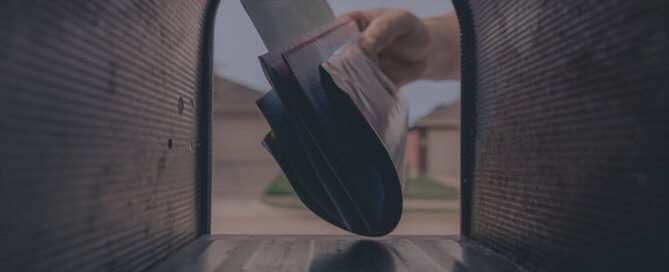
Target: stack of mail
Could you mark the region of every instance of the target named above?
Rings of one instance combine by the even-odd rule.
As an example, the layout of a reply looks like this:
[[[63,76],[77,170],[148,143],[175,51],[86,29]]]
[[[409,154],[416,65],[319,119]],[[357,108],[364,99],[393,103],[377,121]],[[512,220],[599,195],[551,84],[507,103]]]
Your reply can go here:
[[[345,18],[335,20],[326,0],[241,0],[269,50],[267,54],[260,56],[260,62],[273,89],[257,101],[272,130],[266,136],[263,143],[281,167],[298,196],[309,209],[327,222],[354,233],[367,236],[381,236],[391,232],[399,221],[402,209],[402,191],[404,180],[404,157],[408,119],[408,106],[390,79],[385,76],[376,63],[369,59],[357,44],[359,30],[355,21]]]

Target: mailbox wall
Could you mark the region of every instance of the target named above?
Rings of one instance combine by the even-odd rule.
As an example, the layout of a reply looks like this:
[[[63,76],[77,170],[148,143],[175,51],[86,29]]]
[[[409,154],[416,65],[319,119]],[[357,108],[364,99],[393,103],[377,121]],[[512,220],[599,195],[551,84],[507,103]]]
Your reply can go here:
[[[463,233],[510,258],[530,270],[551,271],[665,271],[669,269],[668,211],[669,191],[669,6],[668,1],[539,1],[531,0],[487,1],[481,0],[461,1],[455,0],[463,33],[463,135]]]
[[[116,1],[0,1],[0,271],[130,271],[145,270],[209,230],[211,71],[211,34],[217,1],[147,1],[122,0]]]

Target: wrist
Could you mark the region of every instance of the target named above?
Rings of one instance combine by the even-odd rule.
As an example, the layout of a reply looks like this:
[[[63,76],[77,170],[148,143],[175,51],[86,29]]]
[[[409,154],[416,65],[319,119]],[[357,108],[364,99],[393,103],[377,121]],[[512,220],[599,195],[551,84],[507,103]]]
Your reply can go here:
[[[426,66],[421,78],[435,80],[459,80],[460,76],[460,45],[459,28],[457,18],[453,12],[442,16],[427,18],[423,20],[428,29],[430,36],[430,44],[428,48],[429,52],[427,55]]]

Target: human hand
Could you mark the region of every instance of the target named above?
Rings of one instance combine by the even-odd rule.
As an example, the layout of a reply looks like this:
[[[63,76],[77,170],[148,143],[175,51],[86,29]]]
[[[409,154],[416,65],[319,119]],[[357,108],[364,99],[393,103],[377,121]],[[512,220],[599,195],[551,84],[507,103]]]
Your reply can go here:
[[[418,79],[459,79],[459,32],[456,18],[454,13],[422,20],[408,11],[388,8],[378,8],[364,11],[354,11],[340,15],[349,17],[355,20],[362,31],[359,43],[362,49],[371,57],[377,59],[379,64],[386,74],[399,86]]]

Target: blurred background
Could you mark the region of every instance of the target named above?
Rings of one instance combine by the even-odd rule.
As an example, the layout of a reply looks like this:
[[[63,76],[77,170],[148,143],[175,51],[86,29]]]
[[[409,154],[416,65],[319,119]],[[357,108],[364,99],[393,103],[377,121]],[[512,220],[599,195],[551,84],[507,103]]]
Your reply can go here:
[[[269,127],[254,102],[270,88],[259,64],[258,57],[267,51],[241,4],[239,0],[223,0],[216,19],[214,61],[215,69],[213,135],[213,153],[212,234],[347,234],[320,219],[303,206],[290,187],[289,183],[272,158],[260,144]],[[459,100],[460,83],[453,81],[418,81],[402,87],[402,92],[410,102],[410,127],[407,144],[407,162],[408,174],[404,190],[404,212],[398,228],[392,234],[459,234],[460,105]],[[384,6],[409,10],[421,17],[437,16],[452,10],[451,1],[437,0],[330,0],[330,5],[336,14],[354,10],[366,9]]]

